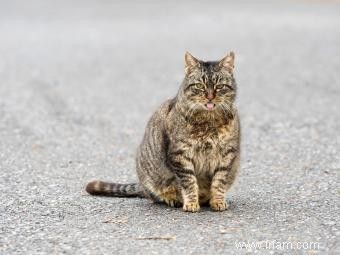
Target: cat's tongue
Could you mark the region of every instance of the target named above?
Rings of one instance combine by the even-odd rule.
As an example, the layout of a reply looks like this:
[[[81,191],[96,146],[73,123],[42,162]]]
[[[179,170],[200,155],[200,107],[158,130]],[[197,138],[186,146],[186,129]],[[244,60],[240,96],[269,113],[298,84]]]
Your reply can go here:
[[[214,107],[215,106],[214,103],[207,103],[206,106],[209,110],[212,110]]]

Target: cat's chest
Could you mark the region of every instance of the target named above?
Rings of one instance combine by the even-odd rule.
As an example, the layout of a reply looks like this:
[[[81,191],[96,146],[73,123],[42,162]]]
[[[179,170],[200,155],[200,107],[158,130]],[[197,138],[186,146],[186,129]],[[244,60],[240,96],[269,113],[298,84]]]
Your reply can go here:
[[[190,158],[194,166],[195,173],[199,176],[208,172],[213,172],[216,168],[220,166],[223,160],[223,156],[228,147],[228,145],[233,138],[230,128],[226,126],[218,129],[188,129],[190,128],[177,129],[177,133],[173,132],[170,141],[170,150],[174,156],[179,152],[183,153],[186,158]]]
[[[200,153],[207,155],[212,154],[210,153],[219,154],[228,143],[228,142],[232,137],[230,133],[228,128],[221,128],[219,129],[213,130],[209,132],[192,132],[189,136],[192,141],[193,141],[192,148],[195,152]]]
[[[228,148],[228,142],[230,138],[226,132],[214,133],[216,134],[197,137],[195,139],[191,149],[191,155],[193,156],[193,160],[195,167],[195,172],[199,175],[206,172],[213,172],[216,168],[220,166],[220,165],[223,160],[224,151]]]
[[[195,168],[195,173],[199,173],[203,171],[208,171],[216,168],[219,164],[222,159],[221,146],[221,144],[219,140],[212,138],[205,138],[207,139],[198,140],[194,143],[191,149],[191,153],[193,156],[193,160]]]

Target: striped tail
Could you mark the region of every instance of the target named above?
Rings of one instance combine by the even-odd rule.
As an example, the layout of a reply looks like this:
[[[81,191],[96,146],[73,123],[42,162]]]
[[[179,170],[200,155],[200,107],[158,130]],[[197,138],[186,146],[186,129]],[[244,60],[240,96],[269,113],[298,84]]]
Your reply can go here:
[[[127,184],[111,183],[100,181],[93,181],[89,183],[88,183],[86,187],[86,190],[89,194],[94,195],[106,196],[121,197],[139,197],[144,198],[145,196],[142,188],[140,184],[136,183]]]

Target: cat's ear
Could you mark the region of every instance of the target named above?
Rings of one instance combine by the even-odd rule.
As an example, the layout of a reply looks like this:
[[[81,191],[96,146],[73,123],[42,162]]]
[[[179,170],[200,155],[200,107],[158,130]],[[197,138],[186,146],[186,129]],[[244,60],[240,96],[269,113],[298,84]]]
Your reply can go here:
[[[193,56],[188,52],[186,52],[185,57],[185,70],[186,74],[190,73],[192,70],[200,67],[200,61]]]
[[[221,61],[220,59],[219,66],[220,68],[224,68],[228,69],[232,71],[234,68],[234,64],[235,56],[234,52],[230,52],[229,54],[225,56]]]

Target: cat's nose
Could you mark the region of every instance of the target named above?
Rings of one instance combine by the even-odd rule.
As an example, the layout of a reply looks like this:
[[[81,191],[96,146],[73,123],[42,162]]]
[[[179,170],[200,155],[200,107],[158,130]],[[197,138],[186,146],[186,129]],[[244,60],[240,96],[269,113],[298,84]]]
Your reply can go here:
[[[215,97],[215,95],[214,90],[210,89],[209,88],[206,92],[206,98],[210,100],[214,99]]]

